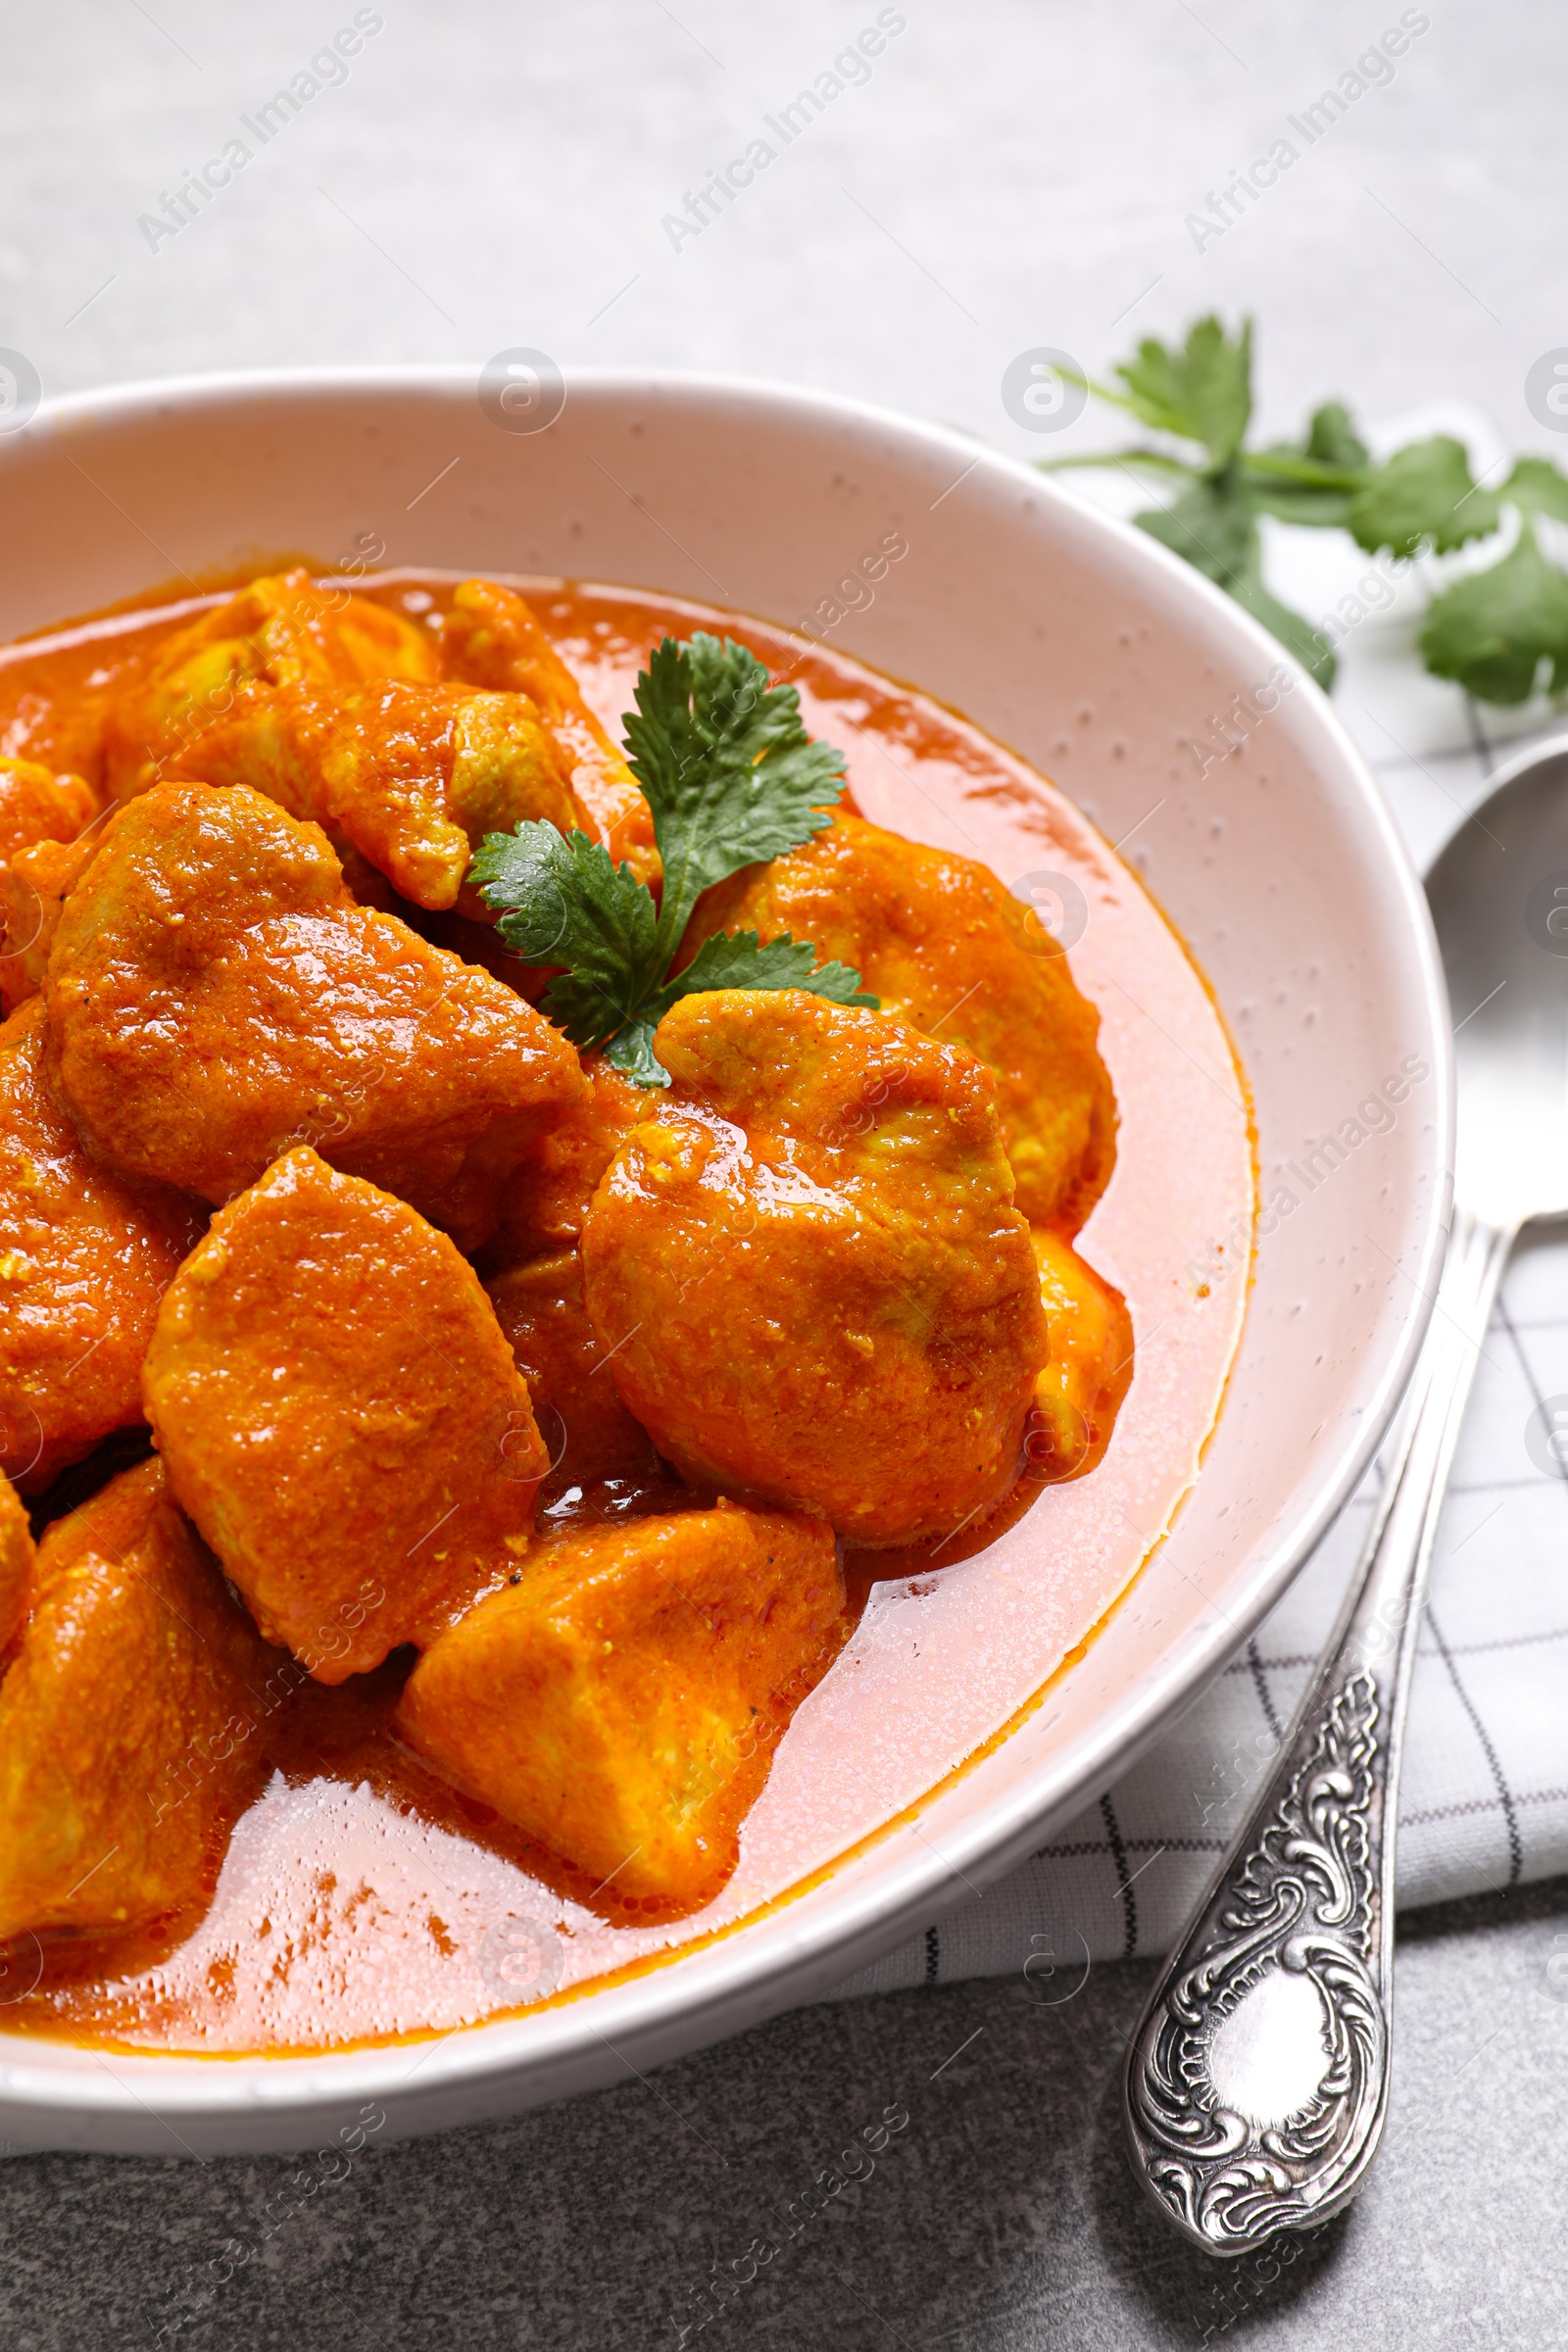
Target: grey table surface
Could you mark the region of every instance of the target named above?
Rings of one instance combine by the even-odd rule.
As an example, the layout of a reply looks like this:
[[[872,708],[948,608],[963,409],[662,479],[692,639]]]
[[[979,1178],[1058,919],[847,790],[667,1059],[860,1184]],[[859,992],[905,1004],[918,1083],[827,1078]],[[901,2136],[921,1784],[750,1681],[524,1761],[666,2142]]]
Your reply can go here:
[[[524,344],[560,360],[725,368],[846,391],[951,422],[1026,457],[1039,448],[1003,410],[1002,371],[1025,347],[1064,346],[1095,369],[1208,307],[1258,314],[1262,426],[1293,430],[1309,400],[1343,390],[1375,417],[1453,395],[1483,408],[1510,443],[1541,444],[1523,397],[1530,363],[1568,340],[1560,112],[1568,14],[1519,0],[1276,8],[1258,0],[1131,0],[1097,10],[1047,0],[910,1],[880,12],[886,47],[701,235],[665,221],[880,15],[872,0],[576,0],[573,6],[280,0],[250,11],[173,0],[69,0],[55,10],[0,6],[0,344],[24,352],[50,394],[137,375],[245,365],[483,358]],[[1561,2151],[1568,2125],[1568,2006],[1547,1963],[1568,1947],[1568,1884],[1407,1918],[1399,1969],[1397,2073],[1386,2154],[1360,2205],[1287,2261],[1221,2268],[1189,2253],[1135,2200],[1113,2125],[1117,2058],[1148,1971],[1105,1966],[1059,2009],[995,1981],[814,2008],[627,2086],[507,2124],[381,2149],[300,2210],[253,2261],[234,2258],[291,2169],[281,2162],[22,2158],[0,2174],[0,2314],[16,2352],[151,2342],[193,2275],[210,2294],[174,2338],[192,2346],[678,2344],[712,2263],[734,2278],[754,2238],[785,2239],[712,2328],[764,2345],[1169,2346],[1235,2338],[1288,2347],[1568,2345]],[[868,2117],[892,2103],[909,2113],[869,2178],[791,2236],[781,2215]],[[1399,19],[1422,21],[1396,67],[1309,143],[1285,128]],[[240,126],[359,17],[361,49],[264,142]],[[1283,135],[1300,151],[1267,196],[1217,234],[1195,228],[1223,185]],[[149,229],[169,190],[238,137],[249,159],[176,235]]]

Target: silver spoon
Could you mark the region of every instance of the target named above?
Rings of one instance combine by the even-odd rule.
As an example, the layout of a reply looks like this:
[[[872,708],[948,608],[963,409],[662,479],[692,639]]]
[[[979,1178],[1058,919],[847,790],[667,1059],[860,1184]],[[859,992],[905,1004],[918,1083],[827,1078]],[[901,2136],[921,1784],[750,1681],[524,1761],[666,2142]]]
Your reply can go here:
[[[1568,735],[1509,762],[1487,802],[1439,856],[1426,880],[1456,1023],[1457,1123],[1452,1222],[1432,1322],[1407,1395],[1362,1563],[1319,1669],[1257,1801],[1151,1995],[1130,2045],[1124,2079],[1124,2116],[1134,2170],[1161,2211],[1206,2253],[1242,2256],[1282,2229],[1313,2228],[1344,2209],[1361,2187],[1382,2136],[1390,2080],[1397,1794],[1404,1720],[1428,1568],[1456,1439],[1500,1277],[1518,1230],[1529,1219],[1568,1214]]]

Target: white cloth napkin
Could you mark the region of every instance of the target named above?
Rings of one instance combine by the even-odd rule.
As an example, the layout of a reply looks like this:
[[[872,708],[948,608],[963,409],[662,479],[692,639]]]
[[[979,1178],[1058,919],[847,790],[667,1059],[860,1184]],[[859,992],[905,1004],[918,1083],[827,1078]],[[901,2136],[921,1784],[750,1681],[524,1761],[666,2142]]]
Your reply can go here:
[[[1404,1907],[1568,1872],[1568,1463],[1555,1468],[1544,1444],[1556,1400],[1568,1429],[1568,1242],[1544,1232],[1522,1241],[1506,1275],[1470,1403],[1441,1528],[1413,1689],[1399,1818],[1398,1893]],[[1252,1642],[1147,1760],[1051,1838],[1028,1864],[836,1988],[828,1997],[1028,1969],[1037,1997],[1066,1997],[1090,1960],[1164,1952],[1181,1933],[1304,1690],[1358,1556],[1381,1472],[1377,1466]],[[1337,710],[1377,772],[1419,868],[1485,795],[1499,740],[1511,757],[1523,733],[1568,731],[1568,717],[1538,702],[1521,714],[1486,711],[1421,670],[1413,645],[1425,600],[1418,565],[1382,612],[1357,588],[1376,567],[1340,534],[1279,529],[1266,550],[1270,585],[1315,622],[1339,614]],[[1381,449],[1441,429],[1468,441],[1476,469],[1494,479],[1494,437],[1483,418],[1447,408],[1403,419],[1372,437]],[[1132,503],[1117,480],[1102,502],[1123,511]]]

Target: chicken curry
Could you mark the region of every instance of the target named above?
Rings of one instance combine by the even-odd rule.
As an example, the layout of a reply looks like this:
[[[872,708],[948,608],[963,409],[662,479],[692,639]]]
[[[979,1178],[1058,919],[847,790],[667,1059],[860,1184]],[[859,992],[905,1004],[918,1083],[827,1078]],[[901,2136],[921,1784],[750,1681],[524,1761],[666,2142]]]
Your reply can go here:
[[[610,595],[402,574],[353,589],[295,564],[194,599],[153,601],[15,648],[0,673],[0,1946],[37,1959],[5,2023],[199,2047],[241,1963],[210,1963],[199,2000],[172,1977],[280,1788],[373,1784],[393,1819],[434,1826],[444,1856],[499,1856],[611,1930],[662,1928],[705,1911],[735,1878],[747,1826],[795,1713],[845,1654],[869,1590],[976,1556],[1044,1491],[1098,1472],[1134,1374],[1136,1307],[1073,1246],[1117,1168],[1118,1107],[1095,1006],[1032,908],[978,858],[903,837],[856,805],[837,752],[803,724],[788,641],[727,616],[638,607],[636,710],[622,733],[589,699],[595,640],[629,625]],[[1218,1348],[1187,1445],[1202,1442],[1228,1350]],[[499,2005],[551,1989],[500,1972]],[[424,2030],[416,1999],[376,2030]],[[240,2038],[291,2046],[253,2013]]]

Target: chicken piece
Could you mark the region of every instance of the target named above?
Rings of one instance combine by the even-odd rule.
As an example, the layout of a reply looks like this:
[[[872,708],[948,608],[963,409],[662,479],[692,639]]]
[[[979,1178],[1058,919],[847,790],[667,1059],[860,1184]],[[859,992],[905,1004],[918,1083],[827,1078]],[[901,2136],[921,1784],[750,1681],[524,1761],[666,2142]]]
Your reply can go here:
[[[51,1930],[111,1931],[145,1925],[187,1911],[211,1892],[229,1830],[254,1784],[269,1652],[223,1586],[214,1562],[166,1494],[161,1466],[155,1459],[128,1471],[44,1534],[34,1565],[31,1608],[18,1653],[0,1690],[0,1939]]]
[[[486,1599],[426,1652],[406,1687],[393,1729],[428,1764],[627,1901],[689,1908],[717,1892],[737,1864],[739,1825],[764,1784],[776,1739],[832,1661],[848,1630],[833,1540],[822,1522],[723,1506],[591,1530],[548,1545],[518,1583]]]
[[[318,1680],[332,1685],[376,1666],[398,1644],[426,1642],[526,1552],[539,1482],[548,1465],[527,1392],[476,1276],[452,1244],[404,1203],[299,1148],[220,1213],[166,1294],[145,1362],[144,1400],[172,1491],[214,1549],[269,1640],[285,1643]]]
[[[836,957],[856,969],[884,1011],[967,1050],[995,1072],[1004,1144],[1016,1180],[1018,1210],[1033,1224],[1050,1224],[1071,1235],[1085,1221],[1113,1168],[1116,1116],[1111,1085],[1097,1049],[1099,1015],[1073,983],[1066,957],[1030,925],[1030,913],[977,861],[911,843],[854,816],[840,815],[808,843],[766,865],[749,867],[703,897],[688,931],[685,958],[710,932],[756,929],[764,942],[784,932],[812,943],[821,961]]]
[[[624,1137],[649,1114],[649,1094],[593,1053],[581,1064],[587,1084],[583,1097],[531,1148],[512,1189],[487,1259],[497,1269],[578,1244],[593,1196]]]
[[[14,1485],[0,1476],[0,1656],[7,1650],[23,1622],[30,1593],[34,1553],[27,1512]]]
[[[113,798],[123,801],[183,770],[189,746],[232,709],[237,688],[249,685],[290,688],[351,686],[381,678],[427,682],[439,675],[440,653],[432,633],[392,611],[337,590],[317,589],[306,568],[256,578],[237,594],[157,646],[138,681],[114,699],[105,735],[105,784]]]
[[[1037,1272],[998,1130],[993,1078],[973,1056],[877,1012],[849,1009],[802,992],[710,991],[682,999],[660,1023],[655,1048],[675,1085],[623,1143],[594,1197],[581,1240],[588,1308],[623,1397],[663,1455],[694,1483],[819,1514],[856,1544],[892,1545],[950,1531],[1003,1497],[1017,1477],[1025,1416],[1048,1345]]]
[[[584,828],[607,847],[614,863],[627,862],[638,878],[655,885],[662,874],[651,810],[621,752],[588,707],[574,678],[520,594],[495,583],[475,578],[456,589],[442,630],[444,674],[474,686],[524,693],[531,699],[564,751],[574,794],[591,820]]]
[[[184,773],[216,785],[247,784],[300,818],[316,819],[337,847],[352,846],[406,898],[424,909],[458,906],[471,919],[496,919],[478,891],[464,888],[472,855],[488,832],[511,832],[523,819],[543,819],[566,835],[587,822],[567,780],[567,764],[525,695],[386,681],[355,688],[280,693],[270,689],[237,691],[233,712],[197,739],[183,757]]]
[[[492,1230],[514,1170],[530,1143],[585,1091],[575,1053],[556,1029],[521,999],[484,974],[427,946],[399,920],[355,904],[324,836],[248,789],[165,784],[114,812],[91,865],[65,902],[46,976],[50,1077],[95,1156],[125,1173],[174,1183],[216,1204],[233,1197],[293,1143],[314,1142],[332,1164],[399,1194],[472,1249]]]
[[[9,1014],[41,991],[64,904],[96,858],[105,833],[101,825],[91,825],[72,842],[36,842],[32,849],[19,849],[10,865],[0,865],[0,1005]]]
[[[0,865],[0,1006],[8,1013],[41,991],[49,954],[66,897],[91,862],[103,836],[97,828],[67,842],[45,840],[18,852],[7,865]]]
[[[1032,1235],[1050,1336],[1050,1356],[1038,1379],[1025,1447],[1029,1477],[1040,1483],[1054,1483],[1088,1474],[1102,1458],[1134,1370],[1133,1326],[1122,1295],[1102,1279],[1059,1235],[1037,1228]]]
[[[42,1491],[62,1468],[82,1458],[110,1432],[141,1421],[140,1368],[162,1293],[206,1222],[199,1205],[162,1188],[130,1187],[87,1160],[75,1132],[42,1079],[44,1009],[32,1002],[0,1025],[0,1467],[27,1493]]]
[[[552,1489],[559,1490],[612,1480],[647,1481],[659,1476],[658,1456],[650,1437],[624,1405],[584,1304],[580,1253],[573,1248],[513,1267],[484,1286],[499,1324],[528,1387],[536,1420],[549,1454]]]
[[[60,898],[91,858],[97,845],[97,832],[90,831],[100,804],[92,788],[76,775],[58,774],[31,760],[0,759],[0,1009],[9,1012],[38,990]]]
[[[0,865],[8,864],[17,853],[44,841],[64,843],[74,841],[98,813],[98,797],[87,783],[74,774],[57,774],[37,761],[0,757]]]

